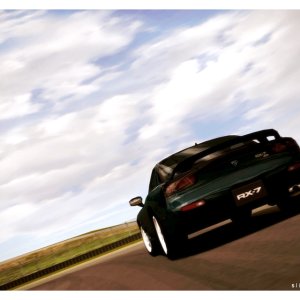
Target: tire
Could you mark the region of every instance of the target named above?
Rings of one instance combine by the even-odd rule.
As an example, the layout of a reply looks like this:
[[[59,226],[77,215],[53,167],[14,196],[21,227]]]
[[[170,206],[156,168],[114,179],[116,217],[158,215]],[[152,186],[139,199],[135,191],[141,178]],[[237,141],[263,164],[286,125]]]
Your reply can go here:
[[[186,240],[183,236],[179,235],[178,237],[166,235],[165,231],[161,224],[154,215],[152,218],[157,237],[161,247],[163,254],[167,256],[168,258],[173,259],[177,258],[181,253],[183,250],[183,245],[185,244]]]
[[[287,198],[280,201],[279,201],[277,205],[280,210],[283,214],[288,214],[288,215],[293,213],[297,207],[296,203],[291,200],[292,199]]]
[[[147,251],[151,256],[155,256],[159,254],[160,251],[159,244],[151,238],[143,228],[141,225],[140,229],[142,237],[144,244],[145,247]]]

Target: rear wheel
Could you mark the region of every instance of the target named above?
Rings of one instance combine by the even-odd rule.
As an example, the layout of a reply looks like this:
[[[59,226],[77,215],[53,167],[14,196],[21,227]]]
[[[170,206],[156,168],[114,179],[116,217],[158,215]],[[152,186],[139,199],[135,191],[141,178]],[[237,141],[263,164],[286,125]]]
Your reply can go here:
[[[162,234],[162,230],[156,218],[153,215],[153,222],[156,232],[157,236],[163,251],[165,255],[168,255],[169,251],[169,247],[167,245],[166,240],[163,233]]]
[[[140,229],[143,241],[146,249],[150,255],[154,256],[158,254],[159,252],[159,246],[157,242],[153,241],[149,235],[147,233],[141,225]]]
[[[287,198],[280,201],[279,201],[277,205],[282,213],[286,214],[290,214],[294,212],[297,207],[295,200],[294,202],[293,200],[295,199],[291,199]]]
[[[155,230],[163,252],[167,257],[173,259],[175,258],[182,252],[184,243],[185,242],[185,238],[179,234],[176,237],[167,235],[166,234],[163,227],[162,227],[160,223],[154,215],[153,217],[152,217]]]

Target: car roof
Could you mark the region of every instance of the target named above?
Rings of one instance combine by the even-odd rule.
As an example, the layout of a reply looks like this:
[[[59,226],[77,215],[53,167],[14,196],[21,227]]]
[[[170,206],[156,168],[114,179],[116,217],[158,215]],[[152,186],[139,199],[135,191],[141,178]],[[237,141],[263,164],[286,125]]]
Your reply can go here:
[[[228,135],[226,136],[220,137],[206,141],[184,149],[171,155],[166,158],[165,158],[158,163],[155,168],[158,173],[159,173],[161,178],[164,180],[169,176],[177,165],[187,158],[199,153],[200,153],[209,148],[217,145],[227,141],[235,139],[239,135]]]
[[[209,140],[195,145],[182,150],[171,155],[159,162],[158,164],[174,169],[175,166],[182,161],[188,157],[192,156],[201,152],[209,148],[238,137],[237,135],[227,135],[229,136],[225,136]]]

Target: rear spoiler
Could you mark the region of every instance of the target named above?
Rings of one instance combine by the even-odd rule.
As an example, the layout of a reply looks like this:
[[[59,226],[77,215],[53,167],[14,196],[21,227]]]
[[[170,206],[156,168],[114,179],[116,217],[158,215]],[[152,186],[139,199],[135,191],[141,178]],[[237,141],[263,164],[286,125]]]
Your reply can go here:
[[[174,168],[172,173],[170,177],[172,180],[176,172],[182,168],[183,166],[191,164],[197,160],[215,152],[231,146],[235,144],[253,140],[257,140],[261,143],[265,143],[269,142],[268,137],[272,137],[276,140],[281,138],[281,137],[277,131],[273,129],[266,129],[241,136],[237,136],[237,137],[219,144],[215,146],[208,148],[208,149],[196,154],[193,156],[187,158],[181,162]]]

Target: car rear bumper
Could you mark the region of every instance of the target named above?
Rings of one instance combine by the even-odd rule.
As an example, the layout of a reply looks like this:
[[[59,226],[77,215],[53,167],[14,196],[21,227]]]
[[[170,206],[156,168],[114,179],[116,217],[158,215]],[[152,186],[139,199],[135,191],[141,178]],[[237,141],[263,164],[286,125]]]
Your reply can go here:
[[[266,204],[273,205],[291,197],[298,197],[300,194],[300,170],[290,173],[286,168],[279,171],[275,171],[256,178],[253,178],[249,181],[243,182],[233,186],[231,188],[215,194],[211,195],[209,199],[204,199],[206,204],[189,211],[178,211],[172,213],[177,220],[177,223],[186,234],[188,234],[231,218],[238,214],[243,210],[251,210]],[[255,193],[254,189],[260,187],[259,183],[261,183],[264,192],[258,197],[253,196],[243,198],[243,194]],[[237,195],[240,195],[242,202],[237,201]],[[239,193],[234,193],[235,190]]]

